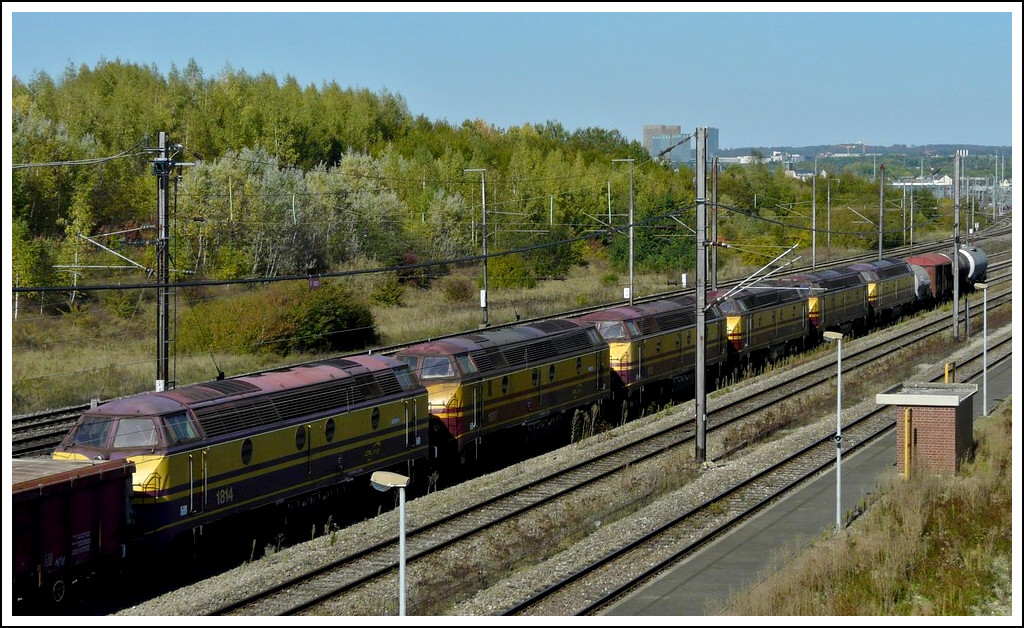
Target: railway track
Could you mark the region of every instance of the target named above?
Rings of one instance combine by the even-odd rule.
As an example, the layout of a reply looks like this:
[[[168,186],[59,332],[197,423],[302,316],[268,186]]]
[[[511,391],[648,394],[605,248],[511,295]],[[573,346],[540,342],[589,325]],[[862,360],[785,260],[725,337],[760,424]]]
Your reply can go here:
[[[587,486],[612,479],[617,474],[644,461],[692,444],[695,433],[694,422],[689,420],[612,449],[585,461],[474,504],[407,531],[406,560],[411,563],[435,556],[453,544],[467,541],[506,522],[512,521]],[[278,583],[253,595],[239,597],[211,612],[220,615],[291,615],[317,612],[317,607],[377,581],[395,577],[398,537],[392,537],[352,554]],[[749,418],[771,406],[829,381],[829,371],[823,366],[806,372],[795,369],[786,372],[782,386],[726,404],[721,403],[709,408],[708,431],[716,431]],[[947,317],[937,312],[912,320],[898,339],[886,341],[866,337],[844,352],[844,375],[888,357],[897,349],[948,329]],[[771,486],[789,487],[800,480],[788,482],[777,478],[786,475],[796,478],[815,473],[829,462],[812,462],[826,454],[834,458],[834,448],[825,439],[805,453],[804,472],[778,470]],[[760,506],[777,496],[765,493],[763,486],[751,479],[745,492],[741,486],[734,489],[729,494],[761,495]],[[689,523],[678,522],[675,526],[692,527],[699,518],[714,521],[708,514],[726,504],[724,495],[707,504],[703,515],[694,513]],[[507,609],[509,613],[522,612],[557,593],[553,590],[520,609]],[[885,428],[856,428],[852,423],[844,439],[854,442],[856,432],[884,429]],[[1011,298],[1008,290],[989,297],[993,306]]]
[[[12,416],[12,457],[48,456],[83,412],[91,407],[92,403],[27,414]],[[888,251],[889,255],[898,256],[931,251],[940,251],[947,247],[947,242],[934,242],[913,247],[897,247]],[[873,253],[816,265],[817,270],[875,259]],[[624,303],[618,302],[574,310],[554,315],[560,317],[573,317]],[[640,303],[694,292],[692,288],[688,290],[677,290],[646,296],[635,301]],[[372,353],[389,355],[416,343],[406,343],[372,350]],[[990,255],[990,271],[999,267],[992,261],[998,257],[1009,257],[1013,252],[1008,251]],[[1009,233],[1009,227],[1003,227],[985,235],[993,236]],[[810,266],[794,268],[791,272],[810,271]],[[521,320],[513,324],[526,324],[544,319]],[[736,281],[721,283],[726,288],[736,285]],[[439,338],[455,336],[466,332],[460,332]],[[493,326],[498,329],[511,325]]]

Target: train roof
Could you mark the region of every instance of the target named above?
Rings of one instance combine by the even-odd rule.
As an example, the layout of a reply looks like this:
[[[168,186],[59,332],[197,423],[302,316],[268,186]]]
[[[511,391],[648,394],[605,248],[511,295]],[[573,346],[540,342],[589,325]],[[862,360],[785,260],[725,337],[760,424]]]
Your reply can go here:
[[[637,304],[630,306],[622,306],[590,313],[578,319],[591,322],[598,321],[620,321],[631,320],[636,321],[642,333],[649,333],[672,330],[696,324],[696,299],[691,296],[683,296],[670,299],[664,299]]]
[[[486,331],[417,344],[399,351],[396,355],[433,354],[451,355],[477,352],[484,350],[499,349],[528,343],[532,341],[540,341],[572,335],[584,335],[591,326],[581,321],[570,319],[553,319],[504,329]]]
[[[879,260],[854,264],[847,267],[851,269],[867,273],[872,277],[876,279],[885,279],[903,275],[909,275],[913,273],[909,263],[904,260],[896,258],[885,258]]]
[[[930,267],[951,264],[951,259],[949,256],[939,252],[933,252],[931,253],[926,253],[907,258],[906,261],[911,264],[927,267]]]
[[[806,286],[792,285],[798,282],[787,282],[783,280],[769,280],[756,285],[744,288],[730,294],[725,291],[710,291],[707,298],[721,304],[723,312],[731,312],[735,310],[748,311],[805,300],[807,291]],[[735,305],[730,306],[730,302]]]
[[[368,355],[333,359],[281,368],[255,374],[193,384],[163,391],[148,392],[109,401],[91,410],[89,414],[102,414],[122,416],[166,414],[205,402],[219,400],[234,396],[243,397],[257,394],[291,390],[317,386],[348,379],[363,379],[377,372],[389,371],[395,368],[407,368],[404,364],[388,356]]]
[[[425,393],[425,389],[412,376],[406,364],[389,356],[368,355],[323,360],[250,375],[195,384],[165,391],[151,392],[110,401],[86,412],[87,416],[106,416],[110,417],[164,415],[191,409],[207,437],[225,434],[331,411],[339,407],[354,407],[403,392],[407,394]]]
[[[780,281],[792,281],[803,283],[812,288],[820,288],[828,290],[862,285],[862,278],[859,272],[849,268],[843,267],[836,269],[826,269],[819,271],[798,273],[779,280]]]

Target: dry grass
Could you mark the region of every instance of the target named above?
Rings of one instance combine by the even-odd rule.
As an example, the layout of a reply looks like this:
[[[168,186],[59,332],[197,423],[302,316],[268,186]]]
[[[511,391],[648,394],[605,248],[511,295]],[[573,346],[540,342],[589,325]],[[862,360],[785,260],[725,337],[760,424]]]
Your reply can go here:
[[[21,414],[80,404],[90,399],[105,400],[154,388],[157,373],[155,343],[156,312],[152,300],[107,298],[59,316],[44,316],[25,306],[12,326],[11,367],[12,413]],[[382,347],[478,329],[483,320],[479,299],[482,266],[456,269],[450,277],[443,277],[429,290],[409,288],[403,293],[403,305],[389,307],[371,306]],[[573,268],[566,280],[543,281],[529,290],[489,290],[488,317],[491,326],[544,316],[585,306],[621,300],[629,276],[611,271],[606,259],[589,259],[588,266]],[[219,352],[172,355],[170,381],[179,385],[216,379],[219,370],[230,376],[313,360],[325,356],[298,354],[282,359],[274,356]],[[636,297],[664,292],[678,285],[679,275],[634,274],[634,290]],[[235,286],[188,291],[175,303],[178,317],[194,316],[186,298],[229,298]],[[720,280],[748,276],[760,266],[741,265],[740,255],[727,251],[721,255]],[[369,274],[346,278],[356,294],[371,295],[379,277]],[[817,259],[822,262],[854,252],[818,248]],[[449,282],[462,282],[470,287],[457,292],[445,288]],[[808,250],[794,252],[805,262],[812,256]],[[375,266],[366,261],[355,269]],[[782,250],[765,257],[765,264]],[[110,314],[117,308],[125,317]]]

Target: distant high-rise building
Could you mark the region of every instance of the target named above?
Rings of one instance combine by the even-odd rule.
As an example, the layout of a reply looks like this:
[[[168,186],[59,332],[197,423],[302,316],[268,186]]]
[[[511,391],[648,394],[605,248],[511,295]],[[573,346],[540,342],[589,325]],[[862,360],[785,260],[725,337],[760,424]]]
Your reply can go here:
[[[680,143],[684,136],[679,125],[644,125],[644,146],[650,155],[656,159],[666,159],[676,166],[686,162],[690,156],[689,140]],[[666,150],[665,154],[660,154]]]
[[[694,131],[682,133],[680,125],[644,125],[644,146],[653,158],[667,159],[672,165],[677,167],[684,164],[693,164],[696,158],[695,150],[690,137],[683,142],[684,137],[692,135]],[[719,129],[715,127],[708,127],[707,142],[707,157],[709,161],[719,154]],[[663,156],[662,151],[667,151]]]

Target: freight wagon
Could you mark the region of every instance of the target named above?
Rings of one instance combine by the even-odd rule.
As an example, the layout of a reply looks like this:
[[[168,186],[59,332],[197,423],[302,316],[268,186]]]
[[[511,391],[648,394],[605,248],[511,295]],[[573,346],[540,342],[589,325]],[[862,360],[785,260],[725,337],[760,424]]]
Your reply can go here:
[[[105,461],[58,461],[47,459],[15,459],[12,463],[12,537],[13,593],[16,599],[38,599],[61,603],[72,583],[111,567],[125,557],[126,542],[130,528],[133,463],[127,460]]]

